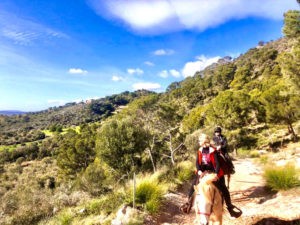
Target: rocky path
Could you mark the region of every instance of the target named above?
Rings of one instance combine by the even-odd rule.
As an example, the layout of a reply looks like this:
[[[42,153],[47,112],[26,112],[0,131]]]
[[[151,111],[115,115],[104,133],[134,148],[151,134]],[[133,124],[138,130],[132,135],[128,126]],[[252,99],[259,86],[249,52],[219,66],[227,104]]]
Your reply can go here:
[[[248,225],[252,224],[257,225],[300,225],[300,191],[297,189],[287,192],[272,192],[266,189],[264,183],[262,171],[262,168],[251,159],[240,159],[234,162],[237,172],[231,178],[230,187],[230,191],[233,203],[243,211],[243,215],[239,219],[231,218],[224,206],[223,225]],[[186,201],[186,194],[190,184],[186,184],[180,192],[171,193],[166,196],[167,200],[160,215],[155,220],[155,224],[172,224],[189,225],[194,224],[195,215],[194,210],[189,214],[184,214],[179,211],[179,206]]]

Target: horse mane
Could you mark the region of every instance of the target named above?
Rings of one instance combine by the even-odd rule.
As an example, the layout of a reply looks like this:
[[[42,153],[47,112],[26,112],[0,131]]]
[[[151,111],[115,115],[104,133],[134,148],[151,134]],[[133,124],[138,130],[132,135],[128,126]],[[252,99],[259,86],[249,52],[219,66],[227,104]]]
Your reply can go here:
[[[210,173],[206,174],[200,179],[199,184],[194,186],[196,195],[195,205],[196,205],[195,209],[196,215],[196,221],[200,224],[208,224],[209,220],[212,224],[216,224],[221,225],[222,223],[223,203],[221,193],[213,183],[216,177],[216,174]]]
[[[211,204],[214,203],[212,202],[217,200],[218,199],[214,199],[215,192],[219,190],[212,183],[216,175],[217,174],[207,174],[201,179],[200,180],[199,184],[195,188],[196,192],[203,196],[204,196],[205,200]]]

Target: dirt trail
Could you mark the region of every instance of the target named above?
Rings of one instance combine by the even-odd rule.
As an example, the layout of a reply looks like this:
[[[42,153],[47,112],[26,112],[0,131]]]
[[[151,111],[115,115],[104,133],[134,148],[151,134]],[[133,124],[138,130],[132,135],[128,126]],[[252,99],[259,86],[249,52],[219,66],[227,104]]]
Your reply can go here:
[[[262,168],[251,159],[238,159],[234,164],[237,172],[231,178],[230,187],[230,191],[233,204],[240,208],[243,211],[243,215],[239,219],[232,218],[224,207],[223,225],[249,225],[253,224],[258,225],[293,225],[300,224],[300,195],[299,190],[278,193],[269,191],[265,187],[262,172]],[[179,206],[186,201],[186,194],[190,184],[187,184],[180,192],[167,194],[167,200],[162,211],[163,213],[156,218],[155,224],[172,224],[189,225],[194,224],[195,214],[193,209],[189,215],[179,212]]]

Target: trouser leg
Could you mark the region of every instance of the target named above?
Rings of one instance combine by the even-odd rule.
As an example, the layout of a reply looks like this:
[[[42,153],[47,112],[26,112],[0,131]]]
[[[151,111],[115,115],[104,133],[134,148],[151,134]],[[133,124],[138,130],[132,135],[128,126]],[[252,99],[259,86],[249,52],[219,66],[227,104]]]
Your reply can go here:
[[[230,194],[227,188],[225,183],[225,179],[223,175],[218,181],[214,182],[215,186],[219,189],[222,194],[225,201],[226,205],[228,208],[232,207],[231,199]]]
[[[241,210],[237,211],[234,211],[234,208],[236,208],[233,204],[232,206],[230,194],[225,184],[225,180],[224,176],[220,178],[219,179],[219,180],[215,182],[214,183],[216,187],[220,190],[224,198],[227,208],[229,212],[232,217],[236,217],[237,218],[242,215],[242,211]]]
[[[192,182],[192,184],[189,191],[188,196],[190,198],[193,196],[194,192],[194,186],[198,184],[199,178],[198,180],[198,175],[196,174],[195,173],[194,178]]]

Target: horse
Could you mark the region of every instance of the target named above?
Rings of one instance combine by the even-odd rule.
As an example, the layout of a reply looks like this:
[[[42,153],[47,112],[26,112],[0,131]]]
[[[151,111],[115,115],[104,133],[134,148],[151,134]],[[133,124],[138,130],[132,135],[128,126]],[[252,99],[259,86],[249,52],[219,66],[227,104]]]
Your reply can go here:
[[[222,196],[219,190],[215,186],[212,182],[215,180],[216,174],[210,173],[205,175],[200,179],[199,184],[194,186],[195,190],[195,197],[194,206],[196,215],[195,224],[200,225],[222,225],[223,203]]]

